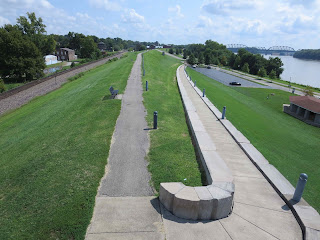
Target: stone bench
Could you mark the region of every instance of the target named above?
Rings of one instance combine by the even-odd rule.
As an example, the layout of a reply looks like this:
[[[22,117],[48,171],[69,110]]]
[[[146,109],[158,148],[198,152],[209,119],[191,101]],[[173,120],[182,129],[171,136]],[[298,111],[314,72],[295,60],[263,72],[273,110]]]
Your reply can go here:
[[[216,147],[215,146],[200,120],[198,115],[181,82],[179,74],[180,66],[177,70],[177,77],[179,88],[186,114],[188,123],[198,152],[201,160],[202,165],[205,171],[208,184],[208,186],[191,187],[187,186],[180,182],[162,183],[160,185],[160,194],[159,198],[164,207],[178,217],[186,219],[197,220],[215,220],[227,217],[232,212],[234,190],[233,177],[231,171],[216,151]]]

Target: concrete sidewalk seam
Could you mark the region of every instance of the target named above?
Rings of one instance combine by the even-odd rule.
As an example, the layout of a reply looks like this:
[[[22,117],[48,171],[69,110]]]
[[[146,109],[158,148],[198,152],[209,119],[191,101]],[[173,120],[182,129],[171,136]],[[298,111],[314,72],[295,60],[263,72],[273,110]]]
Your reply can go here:
[[[281,240],[275,236],[267,231],[261,228],[255,224],[248,220],[238,214],[234,212],[234,214],[238,216],[249,223],[263,231],[275,238],[279,240]]]

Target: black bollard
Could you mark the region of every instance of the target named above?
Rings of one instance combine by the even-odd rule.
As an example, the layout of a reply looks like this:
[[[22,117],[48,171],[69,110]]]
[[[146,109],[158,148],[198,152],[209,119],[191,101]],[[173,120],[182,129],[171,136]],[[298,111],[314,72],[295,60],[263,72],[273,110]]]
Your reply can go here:
[[[205,97],[205,89],[203,89],[203,97]]]
[[[152,128],[157,129],[158,113],[157,111],[154,111],[154,127]]]
[[[222,115],[222,119],[226,118],[225,117],[226,111],[226,106],[224,106],[223,109]]]
[[[148,81],[146,81],[146,91],[148,91]]]
[[[306,183],[308,178],[307,174],[303,173],[302,174],[301,173],[295,190],[294,195],[292,199],[297,202],[299,202],[301,199]]]

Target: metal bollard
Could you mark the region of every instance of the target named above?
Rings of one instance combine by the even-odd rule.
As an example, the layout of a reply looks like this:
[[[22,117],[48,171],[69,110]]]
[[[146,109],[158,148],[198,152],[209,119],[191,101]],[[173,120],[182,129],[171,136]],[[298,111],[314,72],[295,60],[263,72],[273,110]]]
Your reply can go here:
[[[301,199],[308,177],[307,174],[303,173],[301,173],[299,179],[293,196],[293,200],[297,202],[299,202]]]
[[[146,91],[148,91],[148,81],[146,81]]]
[[[203,89],[203,96],[201,97],[205,97],[205,89]]]
[[[196,87],[196,79],[194,82],[194,87]]]
[[[294,94],[295,90],[295,88],[292,89],[292,94]]]
[[[222,119],[226,118],[225,117],[226,111],[226,106],[224,106],[223,109],[222,115]]]
[[[157,111],[154,111],[154,127],[152,128],[157,129],[158,113]]]

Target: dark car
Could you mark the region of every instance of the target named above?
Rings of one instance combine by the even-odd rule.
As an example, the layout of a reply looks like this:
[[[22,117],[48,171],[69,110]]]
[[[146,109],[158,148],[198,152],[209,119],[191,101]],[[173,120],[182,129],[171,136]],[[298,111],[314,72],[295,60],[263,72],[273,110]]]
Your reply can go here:
[[[211,66],[207,66],[207,69],[211,69]]]
[[[230,82],[229,85],[232,85],[241,86],[241,83],[237,82]]]

